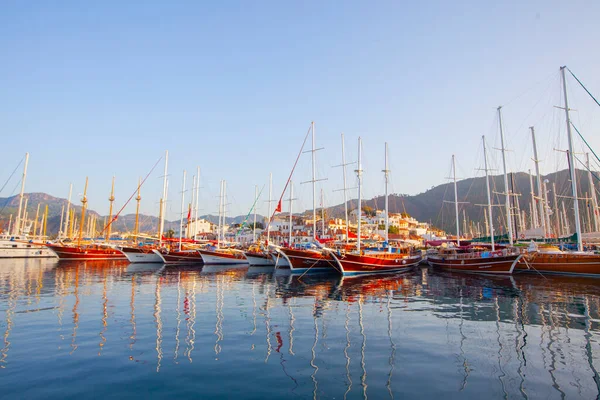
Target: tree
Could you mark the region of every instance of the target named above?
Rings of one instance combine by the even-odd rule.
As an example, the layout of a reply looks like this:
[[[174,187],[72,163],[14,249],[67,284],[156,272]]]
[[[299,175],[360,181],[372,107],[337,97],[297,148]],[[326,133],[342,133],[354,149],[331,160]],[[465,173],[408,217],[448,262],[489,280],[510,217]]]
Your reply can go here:
[[[362,207],[362,209],[364,212],[366,216],[370,217],[374,217],[376,215],[376,211],[371,207],[366,205]]]
[[[175,234],[175,231],[173,229],[169,229],[166,233],[166,238],[174,238]]]
[[[393,234],[399,234],[399,228],[395,226],[389,226],[388,233]]]

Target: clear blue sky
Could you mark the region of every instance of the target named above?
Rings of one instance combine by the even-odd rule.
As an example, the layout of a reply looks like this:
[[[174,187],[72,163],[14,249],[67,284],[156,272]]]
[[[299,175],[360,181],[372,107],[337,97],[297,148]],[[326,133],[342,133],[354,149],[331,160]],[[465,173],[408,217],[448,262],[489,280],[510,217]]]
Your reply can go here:
[[[325,191],[326,206],[341,203],[341,169],[331,167],[340,163],[340,132],[346,133],[347,160],[355,160],[358,135],[364,139],[365,196],[383,194],[383,143],[389,141],[393,182],[391,192],[416,194],[445,181],[452,153],[456,153],[462,178],[474,176],[480,164],[480,136],[486,134],[491,145],[499,146],[496,107],[503,104],[511,171],[531,169],[528,125],[538,126],[544,173],[565,166],[551,148],[565,145],[563,115],[551,106],[561,104],[558,68],[565,63],[600,97],[599,60],[597,41],[600,1],[541,1],[469,2],[346,1],[314,2],[249,1],[238,2],[164,1],[38,2],[4,1],[0,18],[0,130],[4,149],[0,177],[2,184],[27,150],[31,155],[26,192],[39,191],[66,198],[70,181],[75,185],[74,194],[82,193],[86,174],[89,178],[89,206],[106,215],[111,177],[116,174],[116,206],[120,207],[158,158],[170,150],[169,219],[178,218],[182,170],[187,169],[189,178],[198,166],[202,167],[201,213],[216,213],[220,178],[227,180],[231,215],[245,214],[252,204],[255,185],[267,185],[269,172],[273,172],[274,196],[279,196],[311,120],[316,122],[317,146],[326,148],[317,153],[318,177],[329,179],[317,185]],[[575,118],[596,149],[600,149],[600,111],[571,80],[572,106],[578,110]],[[142,190],[142,211],[156,215],[161,189],[162,163]],[[296,185],[297,210],[311,208],[310,185]],[[310,180],[310,156],[304,155],[294,180]],[[14,184],[9,184],[0,196],[12,195]],[[261,202],[259,211],[266,213],[266,205]]]

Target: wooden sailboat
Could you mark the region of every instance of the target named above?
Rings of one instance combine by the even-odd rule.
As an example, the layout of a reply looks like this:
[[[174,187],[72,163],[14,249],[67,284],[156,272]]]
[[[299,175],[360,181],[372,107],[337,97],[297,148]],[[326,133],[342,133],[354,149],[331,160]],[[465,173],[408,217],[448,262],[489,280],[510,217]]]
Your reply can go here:
[[[313,242],[309,244],[310,247],[305,249],[285,248],[278,248],[276,252],[288,262],[291,272],[322,271],[333,271],[337,268],[337,264],[330,255],[330,251],[322,248],[318,243],[316,233],[316,190],[315,185],[317,181],[316,177],[315,162],[315,153],[319,150],[315,148],[315,133],[314,122],[311,122],[311,126],[310,131],[312,135],[312,148],[310,151],[312,155],[312,188],[313,212]],[[298,156],[301,156],[302,148]]]
[[[225,233],[224,228],[226,219],[225,216],[225,208],[226,182],[221,180],[219,208],[219,221],[217,246],[213,248],[206,248],[197,250],[205,264],[214,264],[218,265],[223,264],[246,264],[248,261],[243,251],[223,246],[225,239]]]
[[[185,194],[186,172],[184,169],[183,174],[182,193],[179,237],[177,249],[167,248],[153,249],[154,254],[160,256],[163,262],[167,264],[199,264],[203,263],[203,259],[198,249],[189,249],[183,248],[183,216],[185,208]]]
[[[484,160],[486,179],[488,218],[490,226],[490,235],[492,239],[491,246],[491,251],[485,248],[478,250],[470,246],[464,249],[460,247],[459,217],[455,159],[453,154],[452,158],[454,189],[454,199],[456,218],[456,234],[458,247],[445,250],[441,250],[436,254],[428,255],[427,260],[431,266],[454,271],[496,274],[512,274],[515,267],[522,256],[518,251],[515,251],[511,248],[507,248],[497,251],[494,241],[494,236],[492,210],[487,162],[487,155],[485,143],[485,137],[483,137],[483,142]],[[511,220],[509,209],[507,209],[508,219]],[[506,187],[506,194],[508,197],[508,187]],[[509,207],[508,201],[505,206]]]
[[[564,97],[569,150],[568,152],[569,166],[574,204],[575,222],[577,241],[577,251],[574,252],[562,251],[555,247],[539,247],[533,243],[523,261],[523,268],[530,268],[543,273],[573,274],[580,275],[589,275],[600,276],[600,254],[596,254],[583,251],[582,233],[578,200],[577,183],[577,176],[574,162],[573,147],[573,142],[565,76],[565,66],[560,68],[562,78]]]
[[[100,243],[82,244],[85,215],[87,204],[87,193],[88,179],[86,176],[86,181],[83,196],[81,201],[82,205],[80,224],[77,243],[74,245],[70,245],[59,243],[46,245],[62,260],[122,260],[126,259],[125,255],[119,250],[107,244]]]
[[[259,187],[255,186],[255,204],[253,205],[254,211],[253,239],[253,243],[244,253],[244,254],[250,266],[256,266],[273,267],[275,266],[275,262],[270,251],[259,243],[256,238],[256,221],[257,217],[256,212],[256,203],[258,200],[258,188]],[[269,192],[269,205],[270,207],[271,193],[271,189]]]
[[[358,140],[358,167],[357,171],[358,181],[358,193],[357,240],[356,250],[351,252],[331,252],[331,256],[336,262],[343,276],[352,275],[407,271],[418,264],[422,259],[421,253],[413,253],[409,250],[403,251],[396,249],[397,251],[392,252],[390,247],[385,251],[361,251],[361,200],[362,178],[362,162],[361,164],[362,144],[360,137]],[[388,231],[389,221],[388,216],[389,212],[388,208],[388,184],[389,172],[387,160],[387,142],[385,150],[385,168],[383,171],[385,174],[385,228],[386,244],[388,247]]]

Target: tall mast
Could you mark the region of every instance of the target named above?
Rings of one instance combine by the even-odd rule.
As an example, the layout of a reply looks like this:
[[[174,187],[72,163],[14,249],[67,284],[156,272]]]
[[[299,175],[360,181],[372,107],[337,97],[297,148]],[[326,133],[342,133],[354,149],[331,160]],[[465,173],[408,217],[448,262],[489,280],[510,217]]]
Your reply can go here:
[[[137,238],[139,234],[139,214],[141,197],[140,193],[141,185],[141,179],[140,177],[137,190],[136,203],[137,201],[136,208],[136,213],[134,231],[134,241],[137,242]]]
[[[256,203],[258,199],[258,185],[255,185],[255,198],[254,215],[253,234],[253,241],[255,244],[256,240],[256,220],[257,216],[256,211]]]
[[[14,226],[13,227],[13,235],[19,235],[21,232],[21,222],[22,218],[21,214],[22,212],[23,198],[26,179],[28,163],[29,153],[26,153],[23,173],[21,183],[20,197],[18,211]]]
[[[39,212],[41,203],[38,203],[36,211],[36,215],[34,220],[33,231],[33,235],[31,236],[35,236],[37,233],[37,227],[39,216]]]
[[[388,201],[389,203],[388,196],[389,198],[388,191],[389,173],[390,171],[388,165],[388,144],[389,143],[385,142],[385,166],[383,171],[385,179],[385,239],[386,243],[389,243],[389,233],[388,235],[389,227],[389,206]]]
[[[189,238],[191,237],[191,222],[193,218],[194,214],[194,209],[196,202],[195,203],[196,189],[196,175],[193,175],[192,180],[191,193],[192,191],[192,198],[188,208],[188,215],[191,217],[187,219],[186,233],[186,237]]]
[[[183,174],[182,184],[181,201],[181,210],[180,221],[179,242],[179,251],[181,251],[182,247],[183,225],[183,219],[185,203],[185,190],[186,176],[186,172],[184,169]]]
[[[555,182],[553,182],[553,200],[555,220],[555,226],[554,230],[555,232],[555,236],[558,240],[561,234],[560,219],[560,211],[558,207],[557,195]]]
[[[548,230],[549,230],[546,224],[546,220],[545,213],[546,215],[546,210],[543,198],[544,198],[542,191],[542,181],[540,172],[539,167],[539,161],[537,152],[537,148],[535,136],[534,127],[530,127],[532,137],[534,157],[534,161],[535,165],[538,195],[538,201],[539,217],[541,221],[541,225],[543,228],[543,233],[544,237],[547,237]]]
[[[511,194],[509,189],[507,172],[506,169],[506,163],[504,139],[504,133],[503,128],[501,111],[501,107],[498,107],[497,112],[498,110],[499,125],[501,140],[501,147],[503,166],[504,177],[505,195],[505,201],[507,224],[508,230],[509,242],[512,247],[513,244],[513,236],[512,219],[510,203],[510,196]]]
[[[47,227],[48,209],[48,204],[46,204],[43,218],[43,233],[42,237],[45,238],[46,236]]]
[[[342,159],[343,181],[343,194],[344,204],[345,216],[346,236],[345,234],[346,240],[346,245],[349,241],[349,230],[348,211],[347,192],[346,194],[347,182],[346,167],[345,156],[344,139],[344,135],[342,132],[341,136],[342,142]]]
[[[324,193],[322,187],[321,189],[321,235],[322,237],[325,233],[325,212],[324,197]]]
[[[168,149],[165,153],[165,164],[164,168],[163,187],[163,191],[162,200],[160,205],[160,209],[159,234],[159,246],[162,245],[162,240],[164,229],[164,223],[166,207],[167,188],[168,166]]]
[[[79,229],[78,236],[78,241],[77,246],[79,247],[81,244],[82,238],[85,219],[85,215],[87,204],[87,196],[86,198],[88,183],[88,177],[86,177],[86,183],[85,183],[83,196],[81,200],[82,204],[81,216]]]
[[[533,177],[531,173],[531,170],[529,170],[530,190],[531,199],[530,202],[531,224],[532,224],[531,228],[537,228],[538,226],[538,218],[537,208],[535,207],[536,203],[535,192],[533,181]]]
[[[113,203],[115,199],[114,196],[114,184],[115,178],[113,175],[111,190],[111,194],[109,198],[110,205],[109,210],[108,226],[106,230],[106,241],[109,242],[111,233],[112,221]]]
[[[70,212],[71,198],[73,185],[70,182],[68,200],[67,204],[65,221],[64,234],[65,236],[70,238],[69,230],[70,216]]]
[[[362,179],[362,142],[360,136],[358,139],[358,153],[357,170],[356,170],[358,181],[358,197],[357,220],[357,251],[360,252],[361,244],[361,215],[362,211],[361,206],[361,201]]]
[[[219,204],[218,217],[217,240],[217,247],[220,247],[221,239],[221,232],[223,208],[223,179],[222,181],[221,179],[220,184]]]
[[[482,136],[483,149],[484,161],[484,165],[486,181],[487,199],[488,202],[487,207],[487,215],[490,222],[490,232],[492,251],[495,251],[495,243],[493,223],[492,205],[491,200],[490,187],[488,171],[487,156],[487,151],[485,141],[485,136]]]
[[[61,217],[59,226],[58,239],[60,240],[62,237],[63,232],[62,231],[64,216],[64,203],[61,208]]]
[[[315,144],[315,134],[314,121],[311,122],[312,142],[312,186],[313,218],[313,240],[316,240],[316,180],[315,159],[315,151],[316,153]]]
[[[453,171],[454,193],[455,214],[456,220],[456,230],[457,242],[457,246],[460,246],[460,236],[459,219],[458,198],[457,189],[456,168],[455,161],[455,157],[456,156],[452,155],[452,167]],[[490,223],[491,225],[491,220]]]
[[[565,66],[560,68],[562,77],[564,96],[566,119],[568,139],[569,149],[568,158],[569,156],[569,166],[571,178],[573,200],[574,202],[575,224],[578,246],[578,251],[583,251],[583,245],[582,241],[578,199],[577,188],[577,179],[576,170],[574,162],[573,149],[573,143],[570,120],[565,73]]]
[[[226,182],[224,179],[223,184],[223,226],[222,224],[223,232],[223,241],[224,243],[226,238],[225,236],[226,232],[225,228],[226,224],[226,205],[227,207],[226,199],[227,201],[226,192]]]
[[[197,170],[196,191],[196,200],[194,218],[195,223],[194,224],[194,240],[197,240],[197,234],[198,230],[197,226],[198,220],[199,198],[200,177],[200,168],[198,165]]]
[[[594,232],[600,232],[600,222],[597,215],[598,208],[598,204],[595,187],[593,182],[589,159],[589,153],[586,153],[586,165],[588,172],[588,179],[590,188],[591,196],[592,207],[593,223],[593,227]]]
[[[271,215],[272,209],[271,211],[272,193],[272,173],[270,173],[269,176],[269,190],[268,211],[268,215],[269,220],[267,223],[267,246],[270,242],[270,223]]]
[[[289,238],[288,245],[291,249],[292,245],[292,240],[293,220],[293,212],[292,208],[293,200],[293,183],[290,179],[290,193],[289,204],[290,202],[289,211]]]

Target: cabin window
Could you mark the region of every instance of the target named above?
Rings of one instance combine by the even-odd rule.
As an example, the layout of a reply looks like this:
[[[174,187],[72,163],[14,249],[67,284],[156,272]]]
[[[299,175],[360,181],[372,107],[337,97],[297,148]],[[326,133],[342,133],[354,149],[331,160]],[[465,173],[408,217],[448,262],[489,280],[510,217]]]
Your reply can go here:
[[[18,246],[14,244],[12,246],[13,248],[17,248]]]

